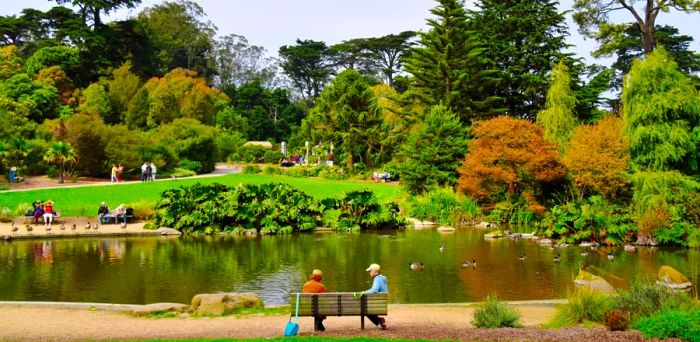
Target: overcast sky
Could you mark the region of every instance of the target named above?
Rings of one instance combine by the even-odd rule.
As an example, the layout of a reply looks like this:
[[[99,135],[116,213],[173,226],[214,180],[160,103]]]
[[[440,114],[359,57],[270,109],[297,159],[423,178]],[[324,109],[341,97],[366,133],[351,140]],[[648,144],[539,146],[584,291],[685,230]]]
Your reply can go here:
[[[276,56],[280,45],[294,45],[297,38],[323,41],[330,45],[349,39],[363,37],[376,37],[408,30],[426,30],[425,19],[431,15],[429,10],[437,5],[434,0],[197,0],[211,22],[218,27],[218,35],[235,34],[245,36],[250,44],[265,47],[270,55]],[[677,27],[681,34],[689,35],[694,38],[691,48],[700,52],[700,14],[660,13],[657,24],[667,24]],[[19,15],[23,8],[33,8],[45,11],[55,5],[54,1],[42,0],[1,0],[0,15]],[[583,40],[577,31],[569,13],[567,19],[571,36],[568,43],[575,45],[571,50],[591,62],[590,52],[595,46],[595,41]],[[138,8],[129,10],[123,9],[114,13],[105,21],[119,19],[137,15],[143,8],[164,2],[163,0],[144,0]],[[562,0],[560,10],[567,10],[571,8],[573,0]],[[626,11],[617,16],[626,21],[632,21],[632,17]],[[597,61],[599,65],[605,61]]]

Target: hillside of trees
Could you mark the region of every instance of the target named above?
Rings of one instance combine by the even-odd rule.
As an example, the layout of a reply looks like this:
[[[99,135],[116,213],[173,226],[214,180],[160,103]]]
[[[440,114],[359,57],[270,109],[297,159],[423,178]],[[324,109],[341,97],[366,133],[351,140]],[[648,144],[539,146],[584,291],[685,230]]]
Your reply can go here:
[[[334,45],[301,38],[293,45],[280,46],[276,56],[235,33],[219,32],[198,4],[191,1],[164,2],[145,9],[132,18],[107,22],[102,19],[118,8],[136,8],[141,0],[55,0],[56,6],[45,12],[28,8],[13,16],[0,16],[0,171],[6,176],[13,165],[21,175],[85,176],[108,177],[112,164],[121,163],[126,170],[137,170],[145,160],[156,164],[160,174],[182,170],[210,172],[218,161],[280,161],[280,143],[286,142],[288,154],[308,155],[311,164],[333,158],[337,176],[368,175],[375,171],[390,171],[411,194],[418,196],[446,189],[477,203],[489,219],[513,224],[537,222],[540,233],[565,242],[592,240],[603,243],[662,243],[700,246],[700,77],[700,55],[689,48],[694,38],[654,21],[668,9],[694,15],[700,7],[700,1],[654,1],[665,5],[645,8],[614,6],[621,1],[575,1],[571,10],[578,27],[568,27],[557,0],[513,1],[476,0],[469,10],[461,0],[436,0],[424,32],[399,32],[379,37],[351,38]],[[613,57],[612,67],[588,64],[567,51],[566,37],[573,28],[598,42],[594,57]],[[630,22],[617,25],[606,20],[610,10],[620,10]],[[242,145],[250,140],[273,142],[275,152]]]

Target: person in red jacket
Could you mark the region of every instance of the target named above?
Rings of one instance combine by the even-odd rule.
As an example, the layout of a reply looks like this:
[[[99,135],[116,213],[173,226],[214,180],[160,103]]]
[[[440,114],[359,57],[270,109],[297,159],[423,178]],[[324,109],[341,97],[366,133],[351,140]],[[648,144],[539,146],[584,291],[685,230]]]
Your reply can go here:
[[[323,278],[322,270],[314,269],[310,277],[310,280],[306,282],[303,286],[302,293],[323,293],[328,292],[326,286],[320,282]],[[320,331],[325,331],[325,328],[322,321],[326,319],[326,316],[315,316],[314,319],[315,330]]]

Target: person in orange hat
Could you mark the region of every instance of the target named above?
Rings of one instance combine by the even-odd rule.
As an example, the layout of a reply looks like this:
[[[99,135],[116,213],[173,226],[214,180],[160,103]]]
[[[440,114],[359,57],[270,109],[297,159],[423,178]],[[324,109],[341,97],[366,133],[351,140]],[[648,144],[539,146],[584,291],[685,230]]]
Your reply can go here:
[[[322,270],[314,269],[310,277],[310,280],[306,282],[303,286],[302,293],[323,293],[328,292],[326,286],[321,283],[323,276]],[[326,319],[326,316],[314,316],[314,320],[315,330],[320,331],[325,331],[325,328],[322,321]]]

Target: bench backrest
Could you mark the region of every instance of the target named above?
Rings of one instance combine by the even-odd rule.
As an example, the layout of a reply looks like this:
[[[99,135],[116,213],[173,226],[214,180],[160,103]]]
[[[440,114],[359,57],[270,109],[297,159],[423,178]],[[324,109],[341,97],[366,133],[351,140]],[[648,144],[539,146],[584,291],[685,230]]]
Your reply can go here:
[[[373,315],[386,315],[388,311],[388,293],[379,293],[367,294],[355,299],[352,292],[337,292],[335,293],[300,293],[299,300],[299,316],[314,316],[318,315],[329,316],[356,316],[372,314]],[[290,300],[293,316],[296,303],[297,293],[290,294]]]

